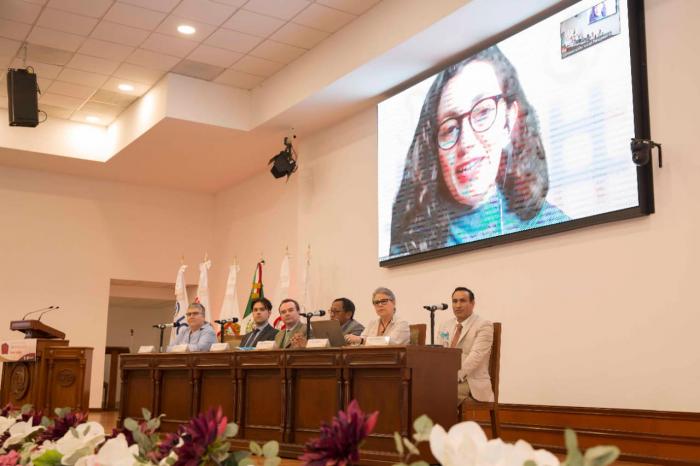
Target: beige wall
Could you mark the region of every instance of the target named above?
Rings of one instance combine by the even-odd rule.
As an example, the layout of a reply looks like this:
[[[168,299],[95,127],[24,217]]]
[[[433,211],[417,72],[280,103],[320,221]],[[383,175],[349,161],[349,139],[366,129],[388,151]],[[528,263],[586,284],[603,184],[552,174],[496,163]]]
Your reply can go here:
[[[217,253],[225,263],[238,254],[244,280],[239,281],[239,293],[246,296],[253,265],[260,251],[267,251],[266,285],[269,291],[275,288],[284,245],[292,247],[294,276],[299,278],[306,244],[312,247],[315,304],[327,307],[332,298],[344,294],[357,302],[359,320],[366,321],[373,317],[369,293],[378,285],[390,286],[398,296],[398,311],[413,322],[427,322],[427,314],[419,308],[421,304],[447,301],[452,287],[465,284],[477,291],[477,312],[504,325],[501,398],[503,402],[693,411],[700,411],[700,352],[696,343],[700,320],[696,295],[700,250],[697,239],[700,217],[696,201],[700,196],[700,160],[695,154],[695,108],[700,106],[700,90],[695,83],[700,67],[692,52],[700,45],[695,32],[700,2],[673,0],[647,2],[647,30],[652,137],[664,144],[664,169],[655,168],[657,214],[650,217],[604,225],[391,269],[377,267],[376,118],[373,108],[299,143],[301,168],[288,184],[265,173],[218,196],[216,209]]]
[[[210,243],[213,201],[211,196],[192,194],[80,179],[74,177],[1,167],[0,172],[0,292],[3,302],[0,339],[17,338],[9,329],[9,320],[21,317],[26,311],[50,305],[60,305],[61,309],[44,317],[46,323],[64,331],[72,345],[94,347],[90,406],[100,407],[110,282],[111,278],[167,282],[173,283],[181,255],[192,260],[201,258]],[[196,271],[187,275],[196,281]]]

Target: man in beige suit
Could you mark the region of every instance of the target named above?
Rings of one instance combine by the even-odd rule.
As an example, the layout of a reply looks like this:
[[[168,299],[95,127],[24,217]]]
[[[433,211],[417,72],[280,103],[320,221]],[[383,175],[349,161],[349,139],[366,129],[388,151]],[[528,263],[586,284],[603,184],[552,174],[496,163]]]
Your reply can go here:
[[[452,309],[455,317],[444,323],[440,326],[439,340],[443,346],[462,348],[461,366],[458,372],[458,399],[460,403],[470,396],[479,401],[493,401],[494,397],[489,372],[489,363],[493,338],[493,324],[473,313],[475,302],[474,292],[464,287],[457,287],[452,294]]]
[[[279,331],[275,337],[275,348],[285,349],[288,348],[301,348],[305,346],[306,342],[306,334],[307,326],[301,322],[300,308],[298,302],[288,298],[283,300],[279,306],[279,313],[281,318],[285,325],[285,330]]]

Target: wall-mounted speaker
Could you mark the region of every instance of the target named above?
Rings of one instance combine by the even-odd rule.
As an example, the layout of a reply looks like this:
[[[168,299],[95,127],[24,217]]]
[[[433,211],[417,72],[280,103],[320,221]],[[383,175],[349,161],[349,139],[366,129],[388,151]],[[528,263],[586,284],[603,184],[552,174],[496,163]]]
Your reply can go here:
[[[9,122],[10,126],[36,127],[39,123],[38,118],[38,90],[36,74],[26,69],[9,69],[7,73],[7,92],[8,96]]]

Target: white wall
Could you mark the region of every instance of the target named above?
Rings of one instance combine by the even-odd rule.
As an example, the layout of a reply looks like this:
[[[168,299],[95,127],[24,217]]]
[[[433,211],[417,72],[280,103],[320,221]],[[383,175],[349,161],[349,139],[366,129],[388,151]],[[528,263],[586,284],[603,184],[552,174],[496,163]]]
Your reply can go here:
[[[183,193],[89,180],[40,172],[0,167],[0,293],[3,303],[0,340],[19,337],[8,329],[10,320],[17,319],[30,310],[50,305],[61,305],[61,310],[46,315],[43,320],[48,324],[64,331],[72,345],[94,347],[90,407],[100,407],[110,283],[110,278],[164,282],[173,282],[182,254],[191,264],[200,259],[210,244],[213,213],[213,196]],[[196,264],[188,275],[188,281],[197,279]]]
[[[300,277],[306,244],[312,244],[314,297],[318,306],[327,306],[334,297],[343,295],[355,300],[361,322],[373,318],[369,294],[379,284],[396,291],[399,311],[412,322],[427,322],[427,314],[420,310],[420,304],[447,301],[453,287],[466,284],[477,292],[477,312],[504,325],[501,374],[502,402],[691,411],[700,411],[700,354],[695,337],[700,324],[696,295],[700,249],[696,240],[700,217],[696,202],[700,195],[700,160],[695,155],[695,108],[700,106],[700,91],[695,83],[700,67],[692,52],[700,46],[695,30],[700,11],[700,2],[677,0],[647,1],[647,39],[652,136],[665,147],[664,169],[654,168],[657,212],[650,217],[604,225],[390,269],[377,267],[376,120],[374,108],[299,143],[301,168],[288,184],[265,173],[216,197],[216,243],[218,259],[225,263],[237,256],[243,268],[238,292],[246,297],[255,260],[263,250],[268,260],[265,282],[272,295],[285,245],[292,249],[294,278]]]

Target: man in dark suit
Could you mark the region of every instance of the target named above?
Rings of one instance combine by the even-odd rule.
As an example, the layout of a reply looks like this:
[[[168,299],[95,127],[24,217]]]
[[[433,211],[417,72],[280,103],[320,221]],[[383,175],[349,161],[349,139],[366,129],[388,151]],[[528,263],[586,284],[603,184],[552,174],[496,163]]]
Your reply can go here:
[[[279,313],[281,318],[285,325],[285,329],[279,332],[275,338],[275,347],[283,349],[290,348],[303,348],[306,343],[306,334],[307,326],[301,322],[300,308],[298,302],[292,299],[288,298],[280,302]]]
[[[272,304],[267,298],[260,298],[253,301],[252,312],[252,318],[254,322],[254,327],[251,332],[246,334],[241,341],[240,347],[254,347],[258,342],[274,340],[278,330],[273,327],[269,322],[272,308]]]

